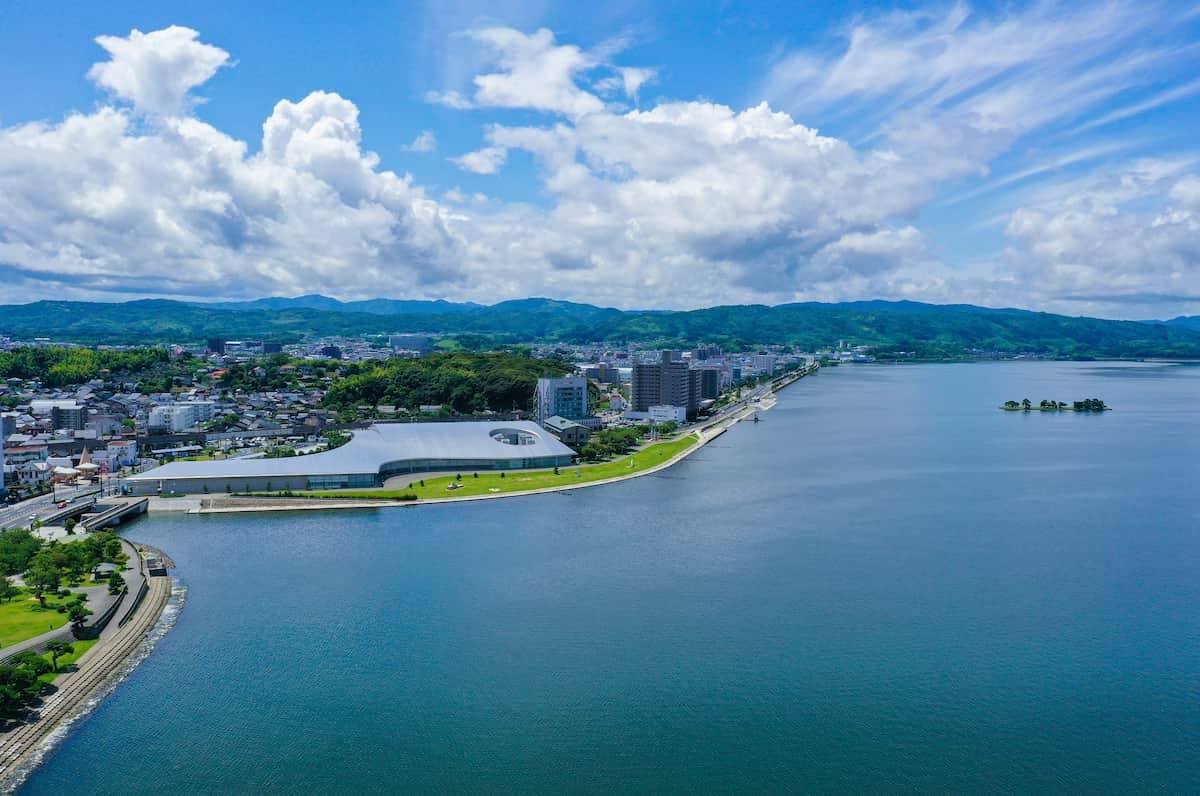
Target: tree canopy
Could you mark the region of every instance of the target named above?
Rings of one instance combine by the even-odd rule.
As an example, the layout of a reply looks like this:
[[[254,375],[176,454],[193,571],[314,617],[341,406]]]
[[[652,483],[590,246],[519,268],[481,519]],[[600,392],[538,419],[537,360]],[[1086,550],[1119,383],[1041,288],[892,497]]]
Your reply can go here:
[[[460,413],[473,413],[487,410],[506,411],[514,408],[527,409],[531,407],[537,379],[542,376],[558,376],[570,371],[568,363],[553,359],[538,359],[506,352],[483,353],[456,352],[434,354],[418,359],[394,359],[371,365],[334,383],[325,397],[325,405],[334,408],[347,408],[363,405],[389,404],[415,410],[422,405],[445,405]]]

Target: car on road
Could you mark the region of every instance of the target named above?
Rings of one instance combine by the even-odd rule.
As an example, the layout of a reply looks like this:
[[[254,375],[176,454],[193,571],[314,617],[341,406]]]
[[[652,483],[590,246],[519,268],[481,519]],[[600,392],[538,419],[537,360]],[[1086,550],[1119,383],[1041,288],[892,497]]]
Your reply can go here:
[[[61,509],[65,509],[68,505],[68,501],[63,500],[58,503],[57,504],[57,508]]]

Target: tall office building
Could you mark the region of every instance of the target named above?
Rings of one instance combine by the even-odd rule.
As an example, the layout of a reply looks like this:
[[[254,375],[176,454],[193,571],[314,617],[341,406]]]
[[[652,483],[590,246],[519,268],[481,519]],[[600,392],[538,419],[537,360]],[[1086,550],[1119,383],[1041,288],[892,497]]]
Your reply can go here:
[[[557,416],[576,421],[580,421],[589,417],[590,411],[587,379],[580,376],[574,377],[546,377],[538,379],[535,396],[535,421],[540,425],[544,425],[546,419]]]
[[[661,406],[665,405],[684,407],[690,414],[698,407],[699,375],[693,376],[687,363],[680,360],[677,351],[663,351],[658,363],[635,363],[632,369],[630,410],[635,413],[648,413],[651,406]]]
[[[698,387],[698,399],[703,400],[715,399],[719,396],[720,388],[720,369],[713,367],[702,367],[698,368],[694,368],[692,372],[699,380]]]

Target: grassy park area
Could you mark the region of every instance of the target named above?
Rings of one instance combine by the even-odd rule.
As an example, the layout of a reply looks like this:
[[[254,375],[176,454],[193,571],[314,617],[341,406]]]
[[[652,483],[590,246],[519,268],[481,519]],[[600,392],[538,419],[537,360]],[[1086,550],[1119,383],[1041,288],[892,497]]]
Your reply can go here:
[[[421,500],[519,492],[554,487],[569,487],[633,474],[656,467],[696,444],[699,440],[693,435],[689,434],[679,438],[651,445],[634,453],[599,464],[560,467],[557,473],[552,470],[506,471],[502,474],[494,471],[475,473],[469,471],[463,472],[461,482],[453,475],[425,480],[423,487],[420,482],[413,482],[412,487],[395,490],[346,490],[299,493],[306,497],[354,499],[401,499],[414,495]],[[462,487],[454,489],[448,488],[457,481]]]
[[[45,632],[59,628],[69,623],[69,614],[57,612],[56,607],[70,599],[47,594],[47,608],[42,609],[36,598],[26,590],[22,589],[16,596],[0,604],[0,648],[6,647]]]
[[[40,679],[45,683],[51,683],[72,664],[76,662],[85,652],[98,643],[99,639],[83,639],[70,641],[74,651],[59,657],[57,661],[58,672],[51,672],[41,675]],[[47,662],[51,662],[51,657],[48,653],[42,656]]]

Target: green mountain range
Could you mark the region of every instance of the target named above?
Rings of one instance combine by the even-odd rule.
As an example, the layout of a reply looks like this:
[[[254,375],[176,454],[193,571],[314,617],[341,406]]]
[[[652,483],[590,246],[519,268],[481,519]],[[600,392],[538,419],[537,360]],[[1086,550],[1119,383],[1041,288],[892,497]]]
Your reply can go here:
[[[983,352],[1040,354],[1057,357],[1155,357],[1200,359],[1200,328],[1193,317],[1163,322],[1114,321],[1011,309],[882,301],[723,306],[689,311],[627,311],[535,297],[491,305],[391,300],[342,302],[319,295],[235,303],[201,304],[162,300],[145,300],[117,303],[40,301],[32,304],[0,306],[0,334],[24,341],[38,337],[89,344],[195,343],[214,338],[293,342],[312,337],[421,332],[455,335],[468,344],[479,343],[627,341],[668,346],[713,343],[730,349],[766,344],[787,344],[807,351],[839,343],[872,345],[882,357],[959,358]]]

